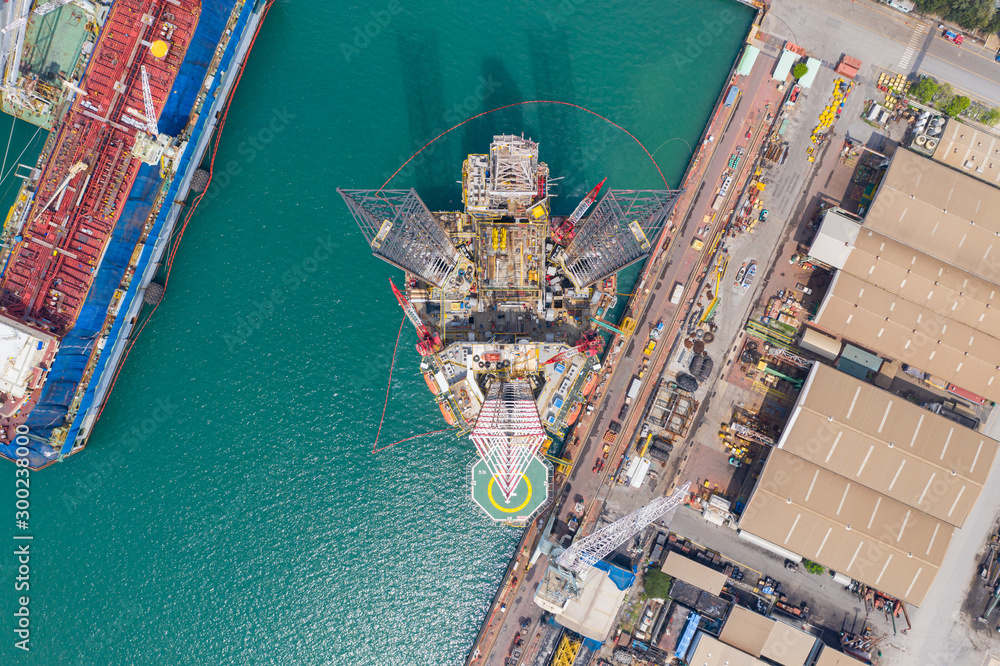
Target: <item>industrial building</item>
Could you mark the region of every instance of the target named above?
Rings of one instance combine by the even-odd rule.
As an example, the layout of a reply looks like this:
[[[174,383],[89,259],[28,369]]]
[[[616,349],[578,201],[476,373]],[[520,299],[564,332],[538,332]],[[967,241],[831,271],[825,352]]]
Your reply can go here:
[[[921,604],[941,564],[954,530],[963,525],[991,470],[998,442],[851,375],[818,363],[813,365],[781,436],[766,463],[738,526],[744,534],[780,553],[802,556],[916,606]]]
[[[825,215],[809,257],[838,271],[816,313],[815,324],[827,332],[859,344],[887,358],[896,359],[940,379],[938,386],[954,385],[956,393],[979,404],[1000,398],[1000,220],[991,212],[1000,209],[1000,190],[963,174],[946,165],[901,148],[891,162],[863,224],[833,210]]]

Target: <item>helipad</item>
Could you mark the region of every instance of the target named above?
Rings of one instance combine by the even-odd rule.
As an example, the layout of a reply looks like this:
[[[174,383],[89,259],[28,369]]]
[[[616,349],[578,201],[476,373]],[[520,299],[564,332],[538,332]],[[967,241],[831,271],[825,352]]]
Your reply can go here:
[[[472,499],[495,521],[527,522],[547,499],[548,485],[547,481],[548,471],[546,464],[533,456],[509,500],[504,498],[490,472],[485,461],[481,459],[472,467]]]

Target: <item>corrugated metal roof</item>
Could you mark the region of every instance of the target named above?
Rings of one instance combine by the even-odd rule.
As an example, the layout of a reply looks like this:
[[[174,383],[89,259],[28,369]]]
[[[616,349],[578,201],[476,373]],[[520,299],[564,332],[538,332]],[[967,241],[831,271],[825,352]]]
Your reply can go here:
[[[960,170],[972,177],[1000,187],[1000,139],[991,133],[979,130],[953,119],[949,119],[942,133],[938,138],[939,142],[933,153],[933,159]]]
[[[741,59],[736,71],[736,74],[742,76],[748,76],[751,72],[756,60],[760,53],[759,49],[753,46],[747,46]]]
[[[998,442],[922,409],[906,400],[823,365],[814,364],[776,448],[771,453],[740,523],[741,529],[915,605],[920,604],[940,566],[955,528],[962,525],[979,495],[996,455]]]
[[[765,662],[735,648],[724,644],[701,631],[697,638],[697,645],[687,663],[699,666],[768,666]]]
[[[720,640],[724,643],[758,658],[762,653],[775,621],[745,608],[738,606],[734,606],[720,634]]]
[[[761,655],[762,656],[783,666],[803,666],[808,662],[816,643],[816,637],[808,633],[777,620],[773,625]]]
[[[728,578],[725,574],[705,566],[678,553],[672,551],[668,555],[661,569],[662,572],[712,594],[719,595]]]
[[[861,662],[846,654],[838,651],[831,647],[825,646],[816,661],[814,666],[863,666]]]
[[[800,56],[788,50],[783,50],[771,78],[778,81],[785,81],[787,78],[794,63]]]
[[[809,57],[806,62],[808,70],[807,72],[798,82],[801,87],[807,89],[811,87],[822,65],[821,61],[811,57]]]

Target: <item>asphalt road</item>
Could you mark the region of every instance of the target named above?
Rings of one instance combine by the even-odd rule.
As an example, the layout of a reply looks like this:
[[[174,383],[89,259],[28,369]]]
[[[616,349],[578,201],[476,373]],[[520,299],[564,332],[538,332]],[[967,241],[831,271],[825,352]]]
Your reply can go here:
[[[926,74],[949,82],[957,91],[1000,106],[1000,64],[994,61],[995,53],[986,51],[983,45],[967,39],[961,47],[942,38],[936,22],[892,10],[885,5],[867,0],[776,0],[762,25],[762,32],[803,45],[809,55],[835,64],[844,53],[862,60],[862,75],[872,77],[880,68],[902,74]]]

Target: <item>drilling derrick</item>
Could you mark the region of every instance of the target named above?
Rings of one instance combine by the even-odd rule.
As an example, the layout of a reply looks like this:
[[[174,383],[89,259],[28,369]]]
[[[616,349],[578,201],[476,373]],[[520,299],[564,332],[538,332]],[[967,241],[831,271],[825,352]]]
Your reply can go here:
[[[413,189],[405,190],[346,190],[338,188],[338,193],[342,196],[375,255],[433,285],[441,288],[458,263],[459,254],[446,233]]]
[[[662,228],[682,190],[610,190],[600,201],[592,214],[578,226],[574,239],[567,248],[563,262],[567,273],[578,288],[582,288],[606,278],[649,254],[652,242]]]
[[[440,351],[443,347],[439,334],[430,330],[419,317],[412,305],[403,293],[398,290],[390,278],[390,284],[394,294],[407,317],[415,327],[418,335],[419,341],[416,346],[418,353],[422,356],[428,356]]]

